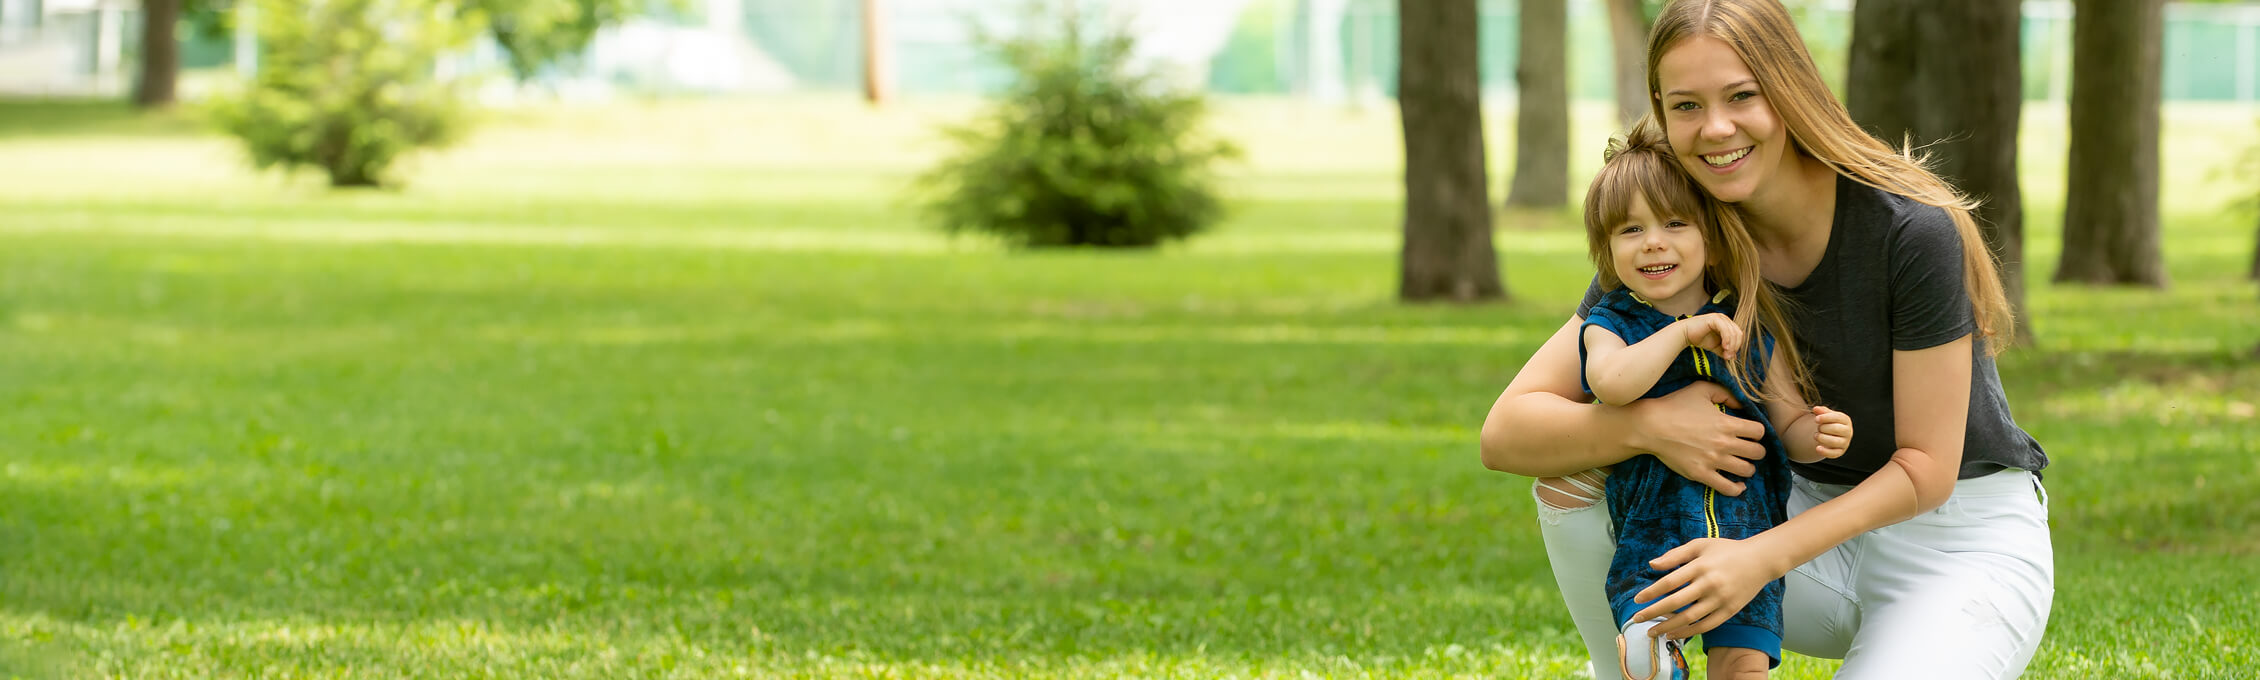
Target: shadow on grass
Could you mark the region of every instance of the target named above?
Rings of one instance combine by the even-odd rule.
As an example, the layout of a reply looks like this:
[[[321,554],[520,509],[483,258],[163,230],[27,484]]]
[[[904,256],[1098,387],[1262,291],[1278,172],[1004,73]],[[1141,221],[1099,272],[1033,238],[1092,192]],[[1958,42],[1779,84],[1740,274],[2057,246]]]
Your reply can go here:
[[[142,111],[122,100],[90,99],[0,98],[0,140],[15,138],[105,135],[146,136],[185,136],[203,133],[207,128],[190,113],[178,107],[170,110],[153,112]]]
[[[2253,388],[2260,385],[2260,363],[2254,362],[2249,347],[2213,351],[2173,350],[2053,351],[2012,350],[2001,358],[2000,372],[2013,398],[2026,394],[2051,394],[2068,391],[2099,390],[2131,382],[2200,390],[2215,394],[2254,393]]]

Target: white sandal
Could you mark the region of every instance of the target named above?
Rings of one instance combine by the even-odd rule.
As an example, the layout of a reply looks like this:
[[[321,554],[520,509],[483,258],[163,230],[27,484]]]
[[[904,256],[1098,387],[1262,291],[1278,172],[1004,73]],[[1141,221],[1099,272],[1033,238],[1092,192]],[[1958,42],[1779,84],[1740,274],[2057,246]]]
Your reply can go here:
[[[1679,640],[1651,637],[1648,631],[1665,620],[1658,618],[1653,620],[1627,623],[1618,637],[1617,644],[1620,655],[1620,670],[1628,680],[1687,680],[1687,666]],[[1659,677],[1659,673],[1668,669],[1670,674]],[[1643,641],[1633,645],[1634,640]]]

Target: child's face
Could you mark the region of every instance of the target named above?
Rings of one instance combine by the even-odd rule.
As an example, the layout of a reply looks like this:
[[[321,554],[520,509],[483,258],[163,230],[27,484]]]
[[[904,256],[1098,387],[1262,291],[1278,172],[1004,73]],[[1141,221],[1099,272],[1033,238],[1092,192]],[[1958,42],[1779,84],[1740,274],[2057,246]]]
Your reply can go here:
[[[1702,231],[1691,218],[1679,216],[1657,216],[1642,196],[1634,195],[1625,222],[1613,226],[1609,242],[1615,272],[1628,288],[1653,304],[1675,314],[1684,314],[1699,310],[1707,297],[1702,285],[1706,254]]]

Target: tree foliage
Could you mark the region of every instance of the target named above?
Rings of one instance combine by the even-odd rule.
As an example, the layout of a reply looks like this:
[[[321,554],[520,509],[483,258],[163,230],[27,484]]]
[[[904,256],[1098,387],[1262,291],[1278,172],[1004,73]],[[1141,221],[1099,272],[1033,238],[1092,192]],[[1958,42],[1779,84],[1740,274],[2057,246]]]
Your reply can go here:
[[[946,131],[959,150],[918,179],[923,206],[948,232],[988,232],[1018,247],[1094,246],[1146,247],[1196,234],[1220,219],[1223,209],[1214,187],[1213,163],[1238,155],[1235,146],[1202,133],[1206,105],[1199,92],[1169,85],[1156,73],[1133,64],[1134,38],[1120,29],[1092,30],[1071,12],[1055,12],[1035,30],[1014,38],[982,38],[1018,78],[976,121]]]
[[[263,52],[260,71],[244,90],[215,98],[210,112],[220,127],[242,140],[257,167],[319,168],[336,187],[380,186],[394,181],[388,170],[407,151],[447,143],[459,132],[463,116],[455,86],[435,77],[435,61],[442,52],[463,45],[476,30],[454,20],[459,9],[447,0],[258,0]]]
[[[654,5],[673,5],[670,0],[471,0],[464,8],[479,15],[491,36],[504,51],[514,75],[521,81],[531,79],[543,68],[578,55],[586,49],[599,29],[641,15]]]

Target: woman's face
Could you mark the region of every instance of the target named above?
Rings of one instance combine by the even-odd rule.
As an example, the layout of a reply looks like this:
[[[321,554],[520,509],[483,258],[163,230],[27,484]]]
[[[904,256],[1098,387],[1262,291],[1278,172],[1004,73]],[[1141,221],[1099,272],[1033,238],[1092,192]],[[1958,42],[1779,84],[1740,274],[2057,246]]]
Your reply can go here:
[[[1792,152],[1783,124],[1747,66],[1726,42],[1704,35],[1683,40],[1665,52],[1656,69],[1667,139],[1681,164],[1715,199],[1738,204],[1760,193],[1774,177],[1789,175]]]

